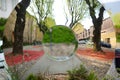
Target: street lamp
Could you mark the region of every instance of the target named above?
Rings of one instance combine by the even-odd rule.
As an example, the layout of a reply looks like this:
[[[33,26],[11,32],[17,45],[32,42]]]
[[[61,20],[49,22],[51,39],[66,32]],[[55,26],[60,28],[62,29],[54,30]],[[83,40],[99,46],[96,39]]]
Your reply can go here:
[[[50,48],[52,52],[52,28],[50,28]]]

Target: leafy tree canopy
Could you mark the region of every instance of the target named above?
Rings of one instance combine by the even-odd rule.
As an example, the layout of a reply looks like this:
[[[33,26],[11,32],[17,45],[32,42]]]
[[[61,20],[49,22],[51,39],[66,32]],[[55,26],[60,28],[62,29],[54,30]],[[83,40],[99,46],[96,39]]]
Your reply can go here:
[[[3,35],[4,25],[6,24],[7,20],[8,19],[2,18],[0,18],[0,39]]]
[[[7,20],[8,19],[2,18],[0,18],[0,26],[6,25],[5,24]]]
[[[115,14],[112,18],[113,18],[113,22],[114,22],[116,28],[120,28],[120,13]]]
[[[49,29],[45,34],[43,38],[43,42],[46,43],[48,43],[52,41],[54,43],[76,43],[77,41],[73,32],[71,29],[65,26],[59,25],[55,25],[57,26],[54,26],[50,29],[52,29],[51,33]],[[52,39],[52,40],[51,41],[51,39]]]
[[[40,32],[41,30],[44,34],[45,32],[47,29],[48,28],[44,25],[46,25],[44,21],[44,20],[50,16],[52,16],[52,5],[54,1],[55,0],[30,0],[32,1],[32,5],[30,5],[30,8],[32,12],[33,12],[38,25],[40,29]],[[48,24],[47,23],[47,25],[48,25]]]
[[[77,22],[78,22],[84,18],[86,14],[87,12],[88,14],[87,10],[88,12],[88,9],[84,0],[67,0],[68,9],[71,16],[71,18],[70,25],[69,25],[71,29]]]
[[[50,17],[47,17],[44,21],[46,26],[49,28],[55,25],[56,25],[56,24],[54,19]]]

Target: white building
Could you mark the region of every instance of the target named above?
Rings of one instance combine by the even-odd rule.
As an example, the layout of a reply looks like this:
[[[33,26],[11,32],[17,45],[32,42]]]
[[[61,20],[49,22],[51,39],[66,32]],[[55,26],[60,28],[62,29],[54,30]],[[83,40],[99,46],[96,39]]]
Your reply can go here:
[[[8,18],[10,14],[14,8],[20,0],[0,0],[0,18]]]

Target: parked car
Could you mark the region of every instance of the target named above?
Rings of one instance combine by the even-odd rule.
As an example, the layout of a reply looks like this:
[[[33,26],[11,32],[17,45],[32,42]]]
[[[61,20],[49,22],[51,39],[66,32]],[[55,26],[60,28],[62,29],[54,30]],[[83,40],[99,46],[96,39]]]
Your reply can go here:
[[[85,43],[88,45],[92,45],[95,44],[91,41],[89,40]]]
[[[111,44],[101,41],[101,45],[102,47],[111,48]]]
[[[86,44],[88,42],[85,40],[80,40],[79,39],[78,44]]]

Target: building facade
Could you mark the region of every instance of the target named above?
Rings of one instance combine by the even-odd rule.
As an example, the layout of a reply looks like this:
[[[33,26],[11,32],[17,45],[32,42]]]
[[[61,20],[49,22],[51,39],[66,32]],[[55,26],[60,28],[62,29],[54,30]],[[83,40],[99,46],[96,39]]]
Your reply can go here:
[[[107,43],[109,43],[113,46],[111,47],[114,48],[116,47],[116,32],[111,18],[109,17],[105,19],[104,18],[101,30],[101,41],[103,41]],[[91,26],[90,29],[86,30],[85,28],[84,31],[79,34],[79,40],[84,39],[88,39],[92,41],[93,36],[93,32],[94,28],[95,27]]]
[[[42,31],[41,33],[40,31],[38,26],[37,26],[35,18],[32,16],[27,12],[26,15],[25,30],[24,28],[23,41],[26,43],[31,43],[35,40],[36,41],[42,41],[43,35]],[[14,36],[13,35],[15,26],[16,18],[16,12],[17,11],[13,10],[9,17],[8,18],[8,19],[5,25],[3,36],[6,37],[7,40],[10,41],[14,42]]]
[[[81,23],[77,23],[72,27],[72,29],[75,34],[78,40],[83,37],[82,36],[83,34],[81,34],[84,31],[83,25]],[[81,34],[81,35],[80,34]]]
[[[109,18],[111,17],[107,18],[103,21],[101,33],[101,41],[103,41],[107,43],[109,43],[113,46],[111,47],[114,48],[116,47],[116,32],[114,26],[114,25],[111,18]]]

